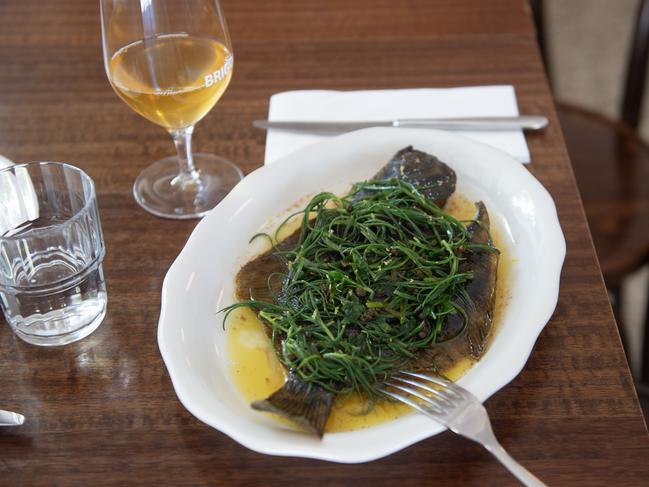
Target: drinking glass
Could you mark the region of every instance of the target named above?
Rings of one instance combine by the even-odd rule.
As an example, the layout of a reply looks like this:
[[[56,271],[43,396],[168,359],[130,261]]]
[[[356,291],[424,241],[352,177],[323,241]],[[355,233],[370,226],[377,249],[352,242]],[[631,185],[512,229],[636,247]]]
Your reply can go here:
[[[195,124],[207,114],[222,96],[229,84],[232,76],[234,59],[225,21],[218,0],[100,0],[104,62],[109,81],[119,97],[137,113],[166,129],[171,134],[178,156],[164,158],[151,164],[136,179],[133,190],[137,202],[147,211],[161,217],[181,219],[200,217],[217,204],[243,176],[241,170],[229,160],[211,154],[191,153],[191,139]]]
[[[93,182],[82,170],[66,164],[53,162],[37,162],[12,166],[0,170],[0,304],[8,323],[19,338],[36,345],[61,345],[81,339],[96,329],[105,316],[107,300],[102,264],[105,253]]]

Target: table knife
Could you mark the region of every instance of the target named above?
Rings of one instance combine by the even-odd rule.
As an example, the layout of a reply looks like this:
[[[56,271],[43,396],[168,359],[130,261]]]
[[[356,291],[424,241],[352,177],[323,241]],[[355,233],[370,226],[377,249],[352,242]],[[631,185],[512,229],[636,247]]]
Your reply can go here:
[[[18,426],[24,424],[25,418],[23,415],[13,412],[2,410],[0,410],[0,426]]]
[[[408,119],[399,119],[383,121],[281,121],[255,120],[252,125],[261,129],[277,129],[290,131],[333,134],[373,127],[431,128],[447,130],[466,130],[489,131],[524,130],[535,131],[544,129],[548,124],[548,119],[543,116],[519,116],[515,117],[482,117],[448,118]]]

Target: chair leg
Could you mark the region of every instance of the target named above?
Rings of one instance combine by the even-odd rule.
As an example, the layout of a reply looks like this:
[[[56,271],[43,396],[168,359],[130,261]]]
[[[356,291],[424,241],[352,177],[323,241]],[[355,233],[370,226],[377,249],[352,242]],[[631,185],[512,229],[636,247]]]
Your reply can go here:
[[[645,306],[644,327],[643,332],[642,363],[642,369],[641,374],[642,382],[646,384],[649,382],[649,284],[646,292],[647,300]]]
[[[608,290],[612,297],[612,304],[611,302],[613,313],[615,318],[622,343],[626,354],[628,355],[626,334],[623,323],[622,318],[622,305],[621,307],[622,296],[621,285],[617,285],[613,286],[609,286]]]
[[[548,61],[545,47],[545,30],[543,1],[539,0],[530,0],[530,4],[536,31],[537,41],[543,62],[547,71],[548,65]]]

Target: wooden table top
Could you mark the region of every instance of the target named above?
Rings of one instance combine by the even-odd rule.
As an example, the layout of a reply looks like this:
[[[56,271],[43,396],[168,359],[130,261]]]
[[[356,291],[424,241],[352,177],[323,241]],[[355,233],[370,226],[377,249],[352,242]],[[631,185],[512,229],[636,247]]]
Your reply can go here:
[[[35,348],[15,338],[6,324],[0,325],[0,407],[24,413],[29,420],[22,428],[0,430],[0,485],[299,485],[413,486],[428,485],[516,485],[515,480],[481,447],[447,432],[378,461],[361,465],[339,465],[314,460],[273,457],[252,452],[192,417],[178,402],[156,344],[161,284],[166,271],[196,223],[160,220],[140,210],[130,194],[133,181],[145,164],[173,152],[167,133],[132,112],[111,90],[102,66],[98,5],[95,0],[3,0],[0,6],[0,153],[16,160],[61,160],[80,166],[95,179],[107,249],[104,266],[110,303],[105,321],[95,333],[79,343],[56,349]],[[237,58],[235,75],[225,97],[197,128],[194,147],[233,159],[248,173],[263,160],[265,133],[251,128],[251,120],[266,117],[270,94],[297,89],[359,89],[514,84],[522,112],[547,114],[552,122],[545,132],[527,137],[533,162],[528,168],[554,196],[568,248],[558,306],[519,377],[486,402],[497,436],[512,455],[550,485],[638,485],[649,480],[649,442],[600,273],[534,37],[531,16],[525,0],[411,0],[403,3],[390,0],[275,0],[271,2],[223,0]]]

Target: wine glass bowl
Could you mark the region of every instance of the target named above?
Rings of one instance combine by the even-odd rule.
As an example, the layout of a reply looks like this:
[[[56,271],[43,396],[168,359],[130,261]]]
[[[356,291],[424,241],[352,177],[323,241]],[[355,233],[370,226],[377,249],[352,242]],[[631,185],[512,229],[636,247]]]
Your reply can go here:
[[[199,218],[216,205],[244,175],[231,161],[209,154],[192,154],[191,141],[194,125],[206,115],[220,99],[230,83],[234,65],[234,59],[225,21],[217,0],[101,0],[102,37],[105,67],[111,85],[120,98],[138,114],[166,129],[172,137],[178,155],[157,161],[145,169],[136,180],[133,190],[137,202],[150,213],[167,218]]]

